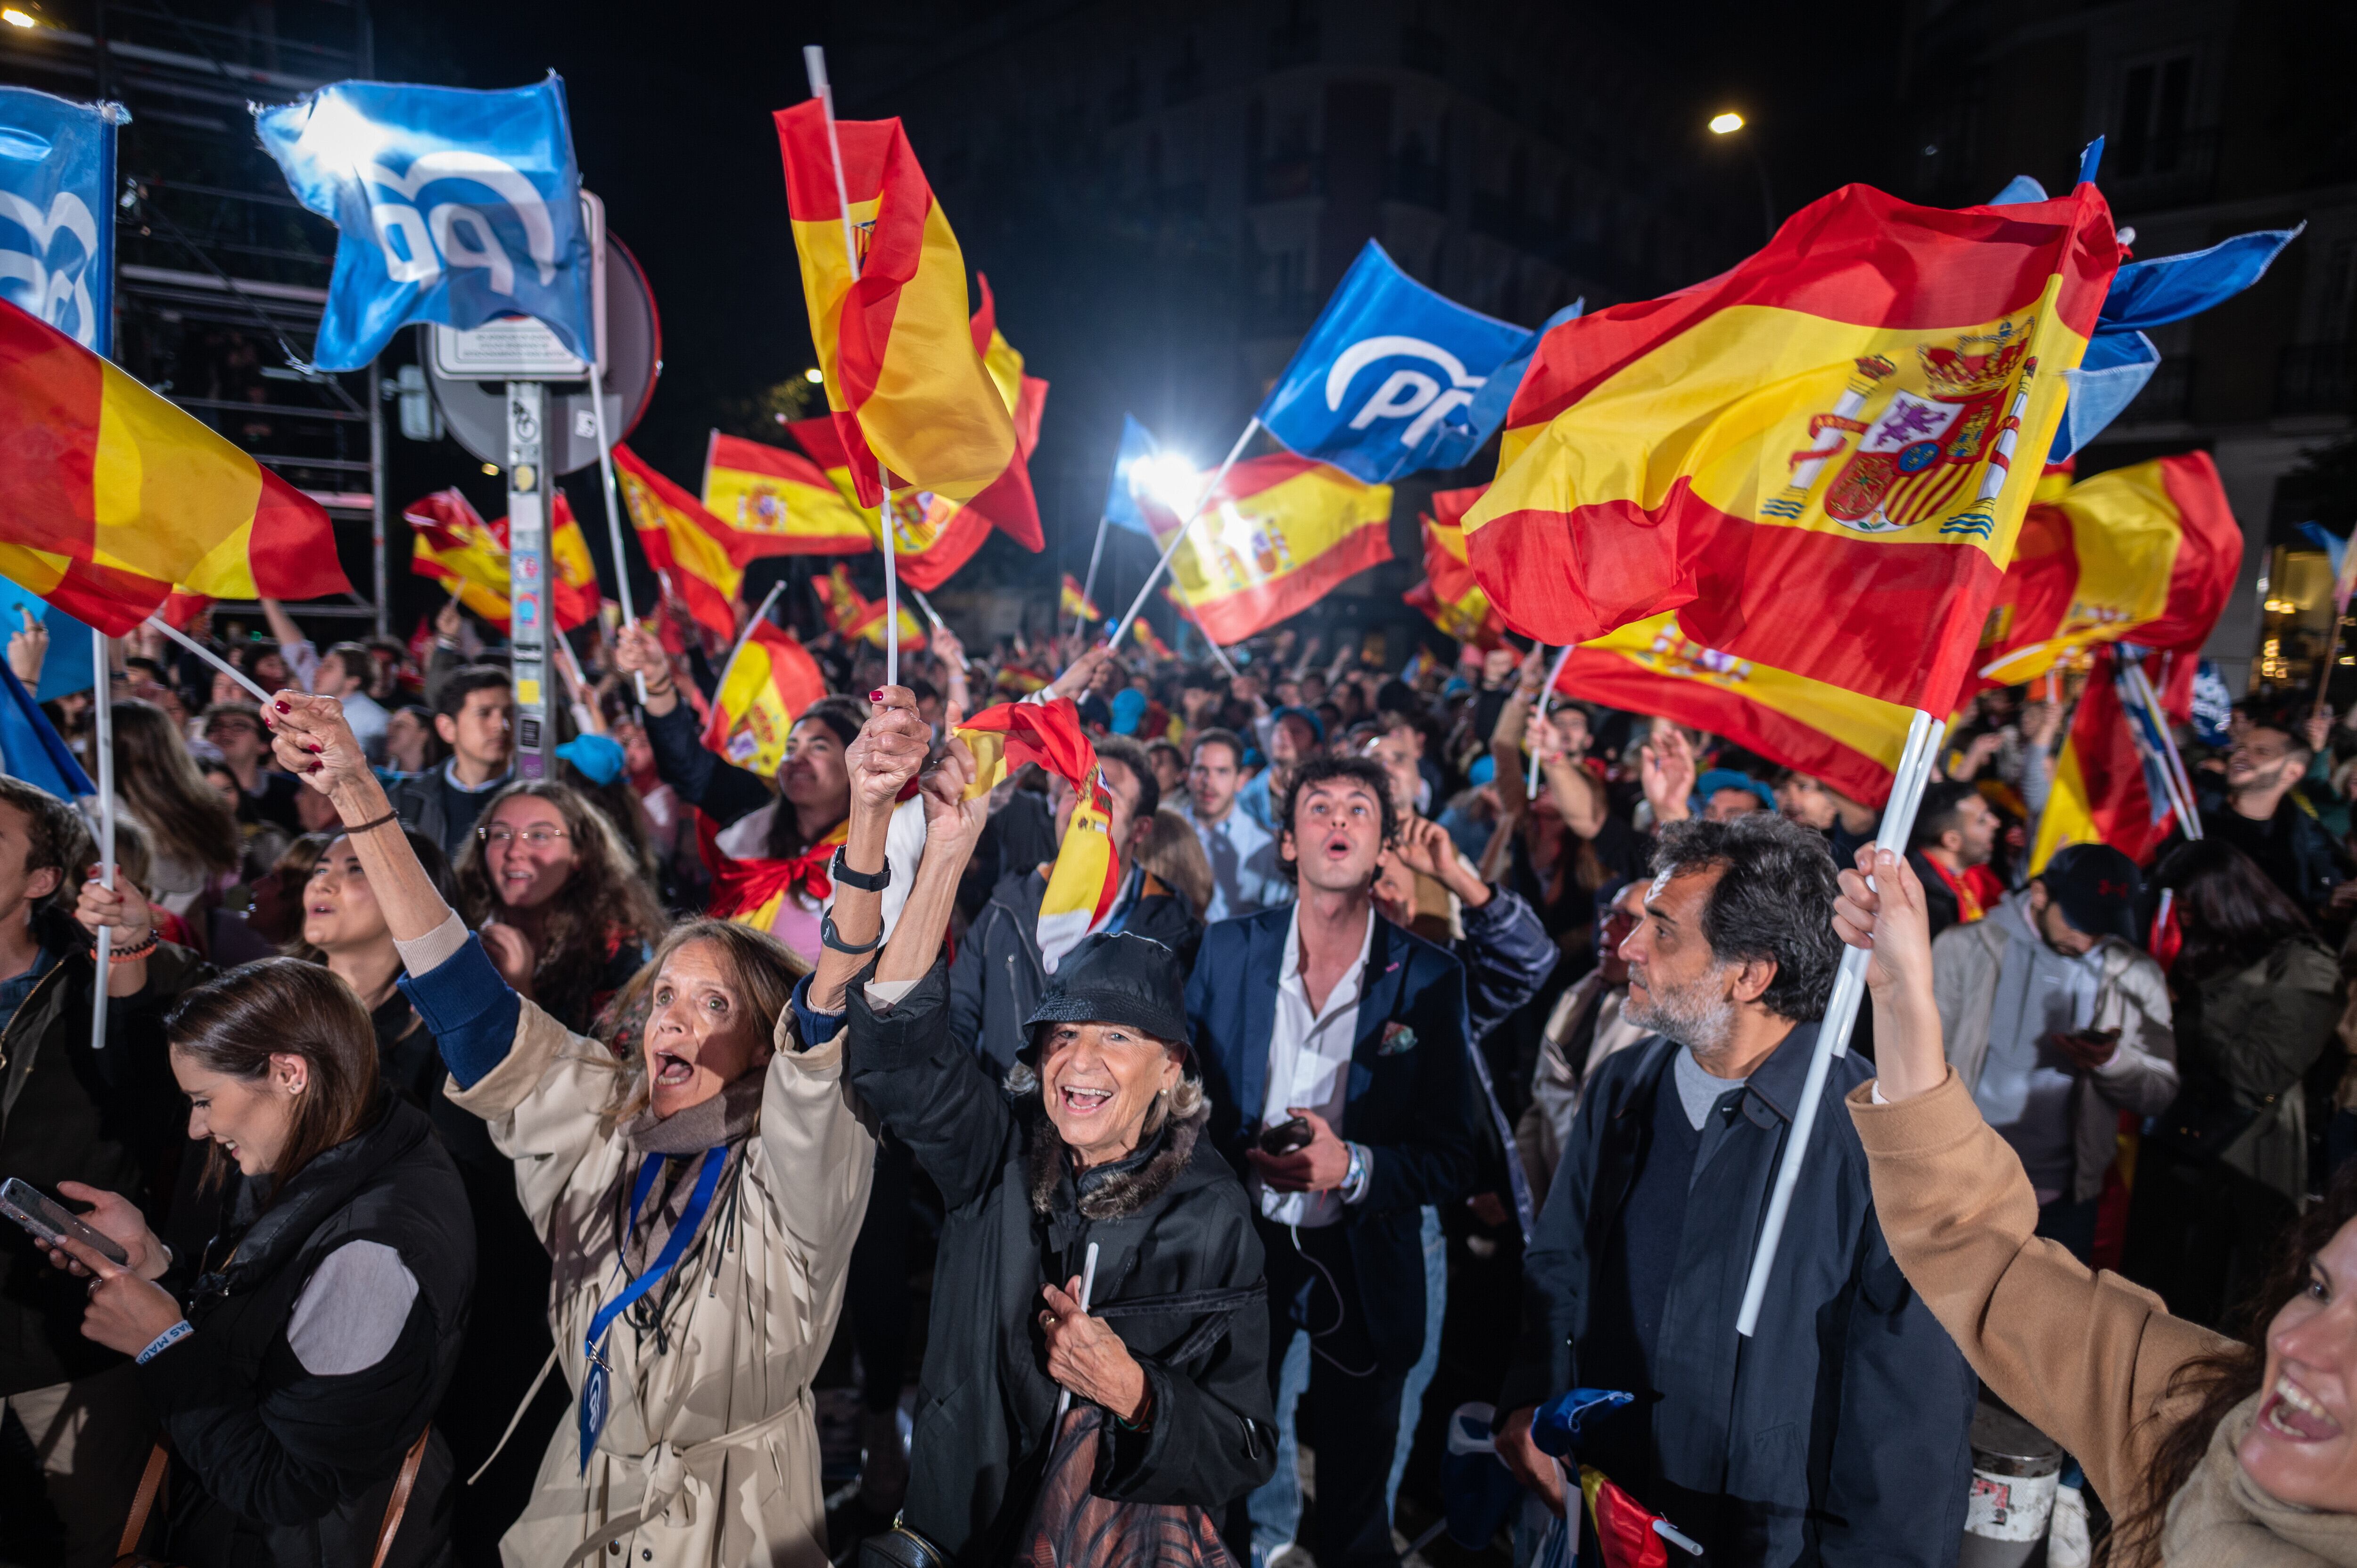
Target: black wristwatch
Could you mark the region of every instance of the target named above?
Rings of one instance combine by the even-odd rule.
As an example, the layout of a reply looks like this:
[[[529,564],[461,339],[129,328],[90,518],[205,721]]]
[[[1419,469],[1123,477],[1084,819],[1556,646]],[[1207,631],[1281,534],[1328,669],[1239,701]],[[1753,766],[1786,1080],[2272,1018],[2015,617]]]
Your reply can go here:
[[[830,865],[829,875],[832,880],[859,890],[880,894],[890,885],[891,868],[888,856],[881,868],[874,873],[859,873],[850,870],[845,862],[845,846],[839,846]]]

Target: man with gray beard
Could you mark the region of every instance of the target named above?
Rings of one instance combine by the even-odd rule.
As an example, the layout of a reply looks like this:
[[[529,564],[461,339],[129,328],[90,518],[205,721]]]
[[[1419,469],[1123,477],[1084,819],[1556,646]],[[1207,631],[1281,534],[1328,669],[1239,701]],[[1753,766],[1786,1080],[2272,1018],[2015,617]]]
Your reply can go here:
[[[1563,1473],[1531,1443],[1533,1407],[1574,1386],[1630,1391],[1634,1402],[1586,1423],[1577,1455],[1703,1545],[1711,1563],[1935,1565],[1954,1563],[1972,1474],[1968,1434],[1976,1390],[1964,1359],[1897,1270],[1876,1220],[1863,1150],[1839,1101],[1872,1071],[1854,1056],[1833,1064],[1755,1336],[1742,1341],[1734,1328],[1747,1274],[1842,951],[1831,928],[1835,869],[1820,834],[1766,812],[1670,824],[1659,837],[1642,918],[1620,947],[1631,974],[1623,1017],[1655,1033],[1605,1062],[1587,1087],[1525,1259],[1523,1335],[1498,1404],[1497,1447],[1511,1468],[1560,1512]]]

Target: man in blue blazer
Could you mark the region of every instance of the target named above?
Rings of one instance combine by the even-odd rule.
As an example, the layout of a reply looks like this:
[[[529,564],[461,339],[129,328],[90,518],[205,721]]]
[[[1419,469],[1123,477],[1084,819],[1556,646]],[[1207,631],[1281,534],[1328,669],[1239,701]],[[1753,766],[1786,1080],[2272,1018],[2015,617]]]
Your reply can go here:
[[[1317,1561],[1332,1568],[1397,1564],[1385,1498],[1405,1378],[1422,1348],[1425,1305],[1420,1208],[1455,1202],[1471,1181],[1476,1144],[1463,971],[1455,957],[1377,917],[1372,895],[1381,853],[1399,830],[1382,769],[1363,758],[1323,758],[1298,768],[1283,803],[1279,853],[1297,882],[1297,902],[1208,929],[1188,988],[1188,1012],[1212,1108],[1209,1133],[1248,1181],[1267,1259],[1273,1380],[1297,1331],[1311,1337],[1310,1415],[1302,1435],[1318,1455]]]

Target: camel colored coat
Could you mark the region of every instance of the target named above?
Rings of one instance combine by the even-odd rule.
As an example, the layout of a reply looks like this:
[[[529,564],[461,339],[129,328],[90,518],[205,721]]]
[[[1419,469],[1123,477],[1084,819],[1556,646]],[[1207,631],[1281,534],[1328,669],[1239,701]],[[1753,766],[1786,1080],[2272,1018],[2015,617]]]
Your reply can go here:
[[[617,1217],[641,1161],[604,1116],[617,1082],[611,1054],[595,1041],[571,1034],[526,1000],[509,1056],[470,1089],[448,1088],[452,1101],[485,1119],[496,1145],[514,1162],[520,1199],[554,1261],[550,1315],[560,1364],[576,1407],[551,1441],[531,1503],[500,1543],[509,1568],[572,1568],[626,1563],[631,1568],[823,1568],[827,1562],[823,1500],[810,1386],[835,1328],[851,1249],[866,1207],[875,1148],[842,1080],[844,1036],[798,1050],[790,1013],[780,1021],[755,1132],[736,1150],[705,1225],[710,1234],[648,1300],[668,1292],[662,1348],[624,1314],[607,1334],[611,1411],[585,1475],[580,1461],[576,1412],[587,1366],[584,1338],[597,1306],[622,1284]]]

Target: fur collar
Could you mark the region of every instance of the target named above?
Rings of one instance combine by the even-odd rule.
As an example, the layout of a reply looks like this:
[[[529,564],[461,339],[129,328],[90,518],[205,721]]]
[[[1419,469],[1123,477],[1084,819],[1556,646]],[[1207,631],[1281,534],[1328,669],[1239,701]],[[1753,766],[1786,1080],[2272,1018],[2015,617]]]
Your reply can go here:
[[[1209,1114],[1208,1103],[1184,1121],[1169,1121],[1146,1146],[1121,1160],[1081,1174],[1074,1178],[1079,1213],[1090,1220],[1108,1220],[1133,1217],[1160,1197],[1189,1162]],[[1043,1109],[1038,1112],[1028,1143],[1029,1193],[1032,1208],[1042,1216],[1051,1212],[1060,1182],[1072,1172],[1069,1150]]]

